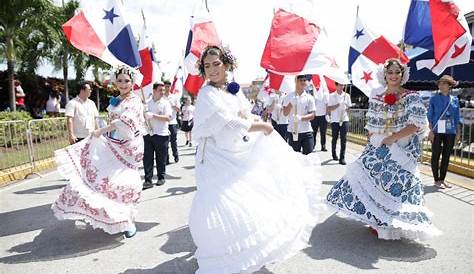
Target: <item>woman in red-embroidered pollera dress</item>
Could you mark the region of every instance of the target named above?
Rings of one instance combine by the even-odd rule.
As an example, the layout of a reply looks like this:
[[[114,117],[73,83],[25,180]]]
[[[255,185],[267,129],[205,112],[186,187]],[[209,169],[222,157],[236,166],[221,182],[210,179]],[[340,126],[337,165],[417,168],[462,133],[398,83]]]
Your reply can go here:
[[[114,234],[123,232],[127,238],[135,235],[136,229],[134,222],[136,211],[135,207],[141,194],[142,184],[138,169],[143,157],[143,136],[144,129],[143,104],[138,96],[131,92],[133,84],[132,78],[133,73],[125,67],[120,67],[115,74],[116,78],[115,85],[120,92],[119,96],[112,98],[107,109],[109,113],[109,125],[93,132],[91,136],[77,143],[55,152],[59,171],[69,182],[52,206],[52,210],[58,219],[68,219],[85,222],[110,234]]]

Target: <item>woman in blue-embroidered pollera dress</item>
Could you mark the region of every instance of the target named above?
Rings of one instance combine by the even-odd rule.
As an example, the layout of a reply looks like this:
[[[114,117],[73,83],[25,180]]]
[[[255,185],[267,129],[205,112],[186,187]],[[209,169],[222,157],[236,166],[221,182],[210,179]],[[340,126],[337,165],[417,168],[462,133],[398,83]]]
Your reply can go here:
[[[421,152],[421,141],[427,129],[427,122],[426,109],[421,100],[420,96],[417,92],[405,90],[401,87],[409,78],[407,67],[395,59],[388,59],[378,73],[379,81],[387,87],[381,92],[373,91],[370,97],[366,128],[369,134],[369,143],[365,148],[361,156],[352,164],[348,167],[346,175],[336,183],[327,196],[327,202],[341,213],[367,224],[380,239],[388,239],[393,240],[403,238],[422,239],[426,236],[441,234],[430,221],[431,214],[423,204],[423,185],[420,177],[417,163]]]

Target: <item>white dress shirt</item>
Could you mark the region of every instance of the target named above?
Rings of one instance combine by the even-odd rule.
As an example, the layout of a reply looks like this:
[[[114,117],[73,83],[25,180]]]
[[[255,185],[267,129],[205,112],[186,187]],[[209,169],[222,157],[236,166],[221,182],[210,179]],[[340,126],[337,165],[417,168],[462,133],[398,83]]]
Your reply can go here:
[[[174,96],[168,96],[167,98],[171,106],[172,111],[170,123],[168,124],[173,125],[177,124],[177,112],[175,108],[175,107],[180,108],[181,106],[179,99]]]
[[[171,117],[172,113],[172,109],[169,101],[165,97],[161,97],[158,101],[154,101],[152,96],[147,103],[148,111],[160,115],[166,115]],[[169,122],[163,120],[155,119],[149,119],[152,129],[152,135],[166,136],[170,135],[168,127]]]
[[[326,110],[329,99],[329,93],[320,89],[321,90],[317,90],[314,92],[315,106],[316,107],[315,114],[317,116],[325,116],[326,114]]]
[[[315,111],[315,104],[313,96],[304,91],[301,95],[297,95],[296,92],[291,92],[284,98],[283,103],[284,107],[288,106],[290,102],[293,106],[288,116],[289,120],[287,132],[293,132],[296,124],[296,115],[303,116],[311,113]],[[305,121],[298,121],[298,133],[312,132],[313,131],[309,120]]]
[[[66,106],[65,111],[65,117],[73,117],[73,133],[75,137],[80,138],[85,138],[89,136],[91,132],[95,130],[95,119],[99,117],[99,114],[96,106],[92,100],[88,99],[84,101],[79,97],[75,97],[74,99],[70,100]]]
[[[276,122],[278,124],[288,124],[289,121],[288,116],[283,115],[283,102],[286,95],[287,94],[275,94],[271,96],[274,98],[272,98],[274,106],[272,112],[272,120]]]
[[[333,106],[337,104],[340,104],[337,108],[330,112],[331,120],[330,118],[331,123],[337,123],[347,121],[349,121],[348,111],[347,110],[352,104],[351,99],[348,93],[343,92],[339,95],[337,91],[329,95],[329,99],[328,106]]]

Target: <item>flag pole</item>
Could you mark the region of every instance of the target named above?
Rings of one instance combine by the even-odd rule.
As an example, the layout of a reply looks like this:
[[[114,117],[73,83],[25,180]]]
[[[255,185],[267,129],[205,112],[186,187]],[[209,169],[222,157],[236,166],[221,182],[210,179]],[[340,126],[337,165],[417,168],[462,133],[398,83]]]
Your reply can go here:
[[[142,84],[140,84],[140,89],[141,99],[144,106],[144,112],[146,112],[148,111],[148,107],[147,105],[145,96]],[[147,119],[145,119],[145,123],[147,128],[148,133],[152,134],[153,130],[152,129],[151,122]],[[143,19],[144,29],[146,29],[146,20],[144,14],[143,9],[141,9],[142,19]],[[140,37],[140,39],[145,39],[145,37]],[[155,83],[151,83],[152,85]]]

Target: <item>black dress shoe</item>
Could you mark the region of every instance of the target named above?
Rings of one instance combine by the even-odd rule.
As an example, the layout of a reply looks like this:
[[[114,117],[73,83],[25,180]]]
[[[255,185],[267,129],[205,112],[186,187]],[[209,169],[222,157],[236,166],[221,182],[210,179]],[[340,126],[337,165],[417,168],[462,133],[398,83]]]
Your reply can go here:
[[[157,186],[160,186],[165,184],[165,179],[159,179],[156,183]]]
[[[338,161],[340,159],[336,156],[333,156],[333,160]]]
[[[175,163],[178,163],[179,162],[179,158],[180,157],[176,156],[174,158]]]
[[[346,161],[344,159],[340,159],[339,162],[339,164],[344,165],[346,165]]]
[[[328,150],[324,147],[322,147],[321,151],[326,151]]]
[[[153,186],[152,182],[146,181],[143,183],[143,188],[142,188],[143,190],[148,189],[153,187]]]

